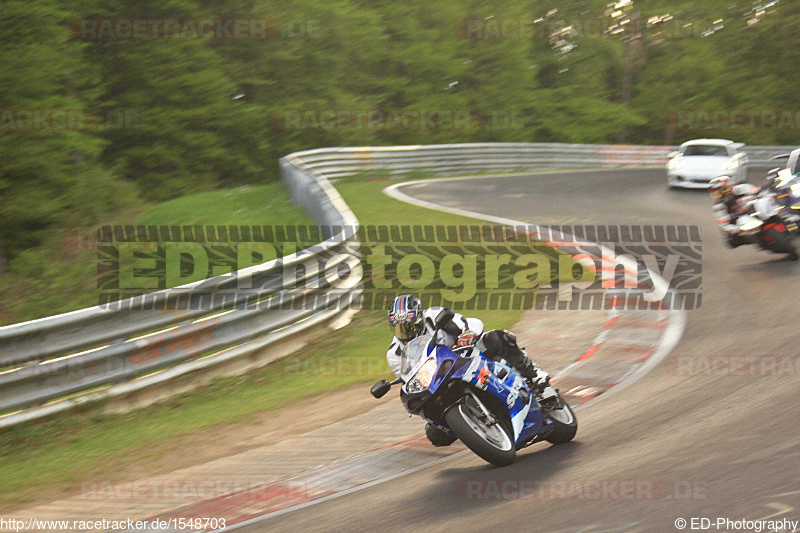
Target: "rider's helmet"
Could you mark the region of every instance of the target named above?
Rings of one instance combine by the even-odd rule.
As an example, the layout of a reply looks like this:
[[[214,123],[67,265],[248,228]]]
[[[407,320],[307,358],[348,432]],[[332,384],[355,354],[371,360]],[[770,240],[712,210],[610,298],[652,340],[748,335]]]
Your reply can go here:
[[[405,294],[395,298],[388,311],[388,318],[390,326],[395,337],[400,340],[406,342],[420,335],[424,328],[423,306],[419,298],[413,295]]]
[[[732,185],[730,177],[726,176],[721,176],[711,180],[709,187],[709,193],[714,201],[720,201],[729,198],[732,194],[733,185]]]

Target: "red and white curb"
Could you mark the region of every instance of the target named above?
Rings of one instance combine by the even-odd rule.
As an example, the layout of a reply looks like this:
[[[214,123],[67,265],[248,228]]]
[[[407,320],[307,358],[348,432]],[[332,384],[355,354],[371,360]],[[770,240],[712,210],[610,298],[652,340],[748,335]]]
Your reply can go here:
[[[638,380],[663,360],[679,341],[685,328],[685,314],[684,310],[664,308],[661,304],[657,310],[636,311],[625,309],[625,301],[612,301],[605,325],[592,344],[577,360],[553,377],[553,382],[557,384],[568,400],[578,406],[601,397],[608,397],[612,390],[616,392]],[[399,183],[385,188],[382,192],[397,200],[422,207],[517,228],[524,227],[531,237],[543,236],[542,241],[572,256],[581,262],[581,257],[596,258],[598,246],[601,255],[614,254],[599,243],[577,241],[572,235],[561,233],[562,239],[553,240],[550,232],[539,231],[540,226],[512,219],[440,205],[412,197],[399,190],[404,187],[435,182],[484,179],[490,178],[484,175],[452,178],[435,178]],[[628,258],[618,257],[618,262],[623,263],[625,280],[638,282],[638,265]],[[670,291],[668,282],[648,268],[648,275],[654,286],[648,288],[667,296]],[[611,350],[626,356],[611,359],[599,356]],[[653,338],[652,342],[642,340]]]
[[[167,523],[172,519],[192,519],[212,516],[225,518],[226,524],[225,531],[238,528],[251,523],[325,501],[367,488],[433,465],[466,449],[459,443],[449,447],[432,447],[425,436],[421,435],[306,471],[296,475],[186,506],[149,518],[147,522],[157,521]],[[380,471],[381,475],[376,479],[375,471]]]

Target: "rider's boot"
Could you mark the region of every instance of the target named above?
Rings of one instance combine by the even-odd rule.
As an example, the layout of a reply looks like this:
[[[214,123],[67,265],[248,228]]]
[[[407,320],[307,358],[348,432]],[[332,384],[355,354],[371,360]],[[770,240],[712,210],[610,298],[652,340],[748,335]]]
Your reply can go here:
[[[426,422],[425,428],[426,436],[433,445],[439,447],[444,446],[448,446],[455,442],[456,438],[446,433],[429,422]]]
[[[534,362],[528,358],[524,351],[520,350],[523,354],[522,358],[516,367],[524,377],[535,394],[539,394],[549,385],[550,377],[548,373],[542,369]]]

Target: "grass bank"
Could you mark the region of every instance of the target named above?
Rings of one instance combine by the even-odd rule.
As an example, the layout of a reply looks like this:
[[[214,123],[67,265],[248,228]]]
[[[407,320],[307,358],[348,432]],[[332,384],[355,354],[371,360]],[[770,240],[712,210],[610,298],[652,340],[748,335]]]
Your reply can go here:
[[[93,228],[82,227],[74,220],[70,227],[50,234],[42,245],[22,252],[11,264],[11,270],[0,279],[0,325],[16,323],[98,305],[97,275],[98,255],[91,241]],[[162,203],[139,206],[105,221],[101,225],[278,225],[309,224],[314,223],[299,207],[292,203],[288,191],[279,181],[264,185],[243,187],[193,194]]]

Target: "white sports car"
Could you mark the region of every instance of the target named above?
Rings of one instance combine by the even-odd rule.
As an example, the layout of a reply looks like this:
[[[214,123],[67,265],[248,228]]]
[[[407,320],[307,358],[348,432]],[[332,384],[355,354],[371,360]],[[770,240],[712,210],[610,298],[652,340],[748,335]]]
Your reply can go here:
[[[745,144],[723,139],[697,139],[682,144],[677,151],[669,154],[669,160],[667,164],[667,183],[669,187],[702,188],[707,188],[711,180],[722,175],[730,176],[734,183],[746,182],[748,157],[742,150]]]

